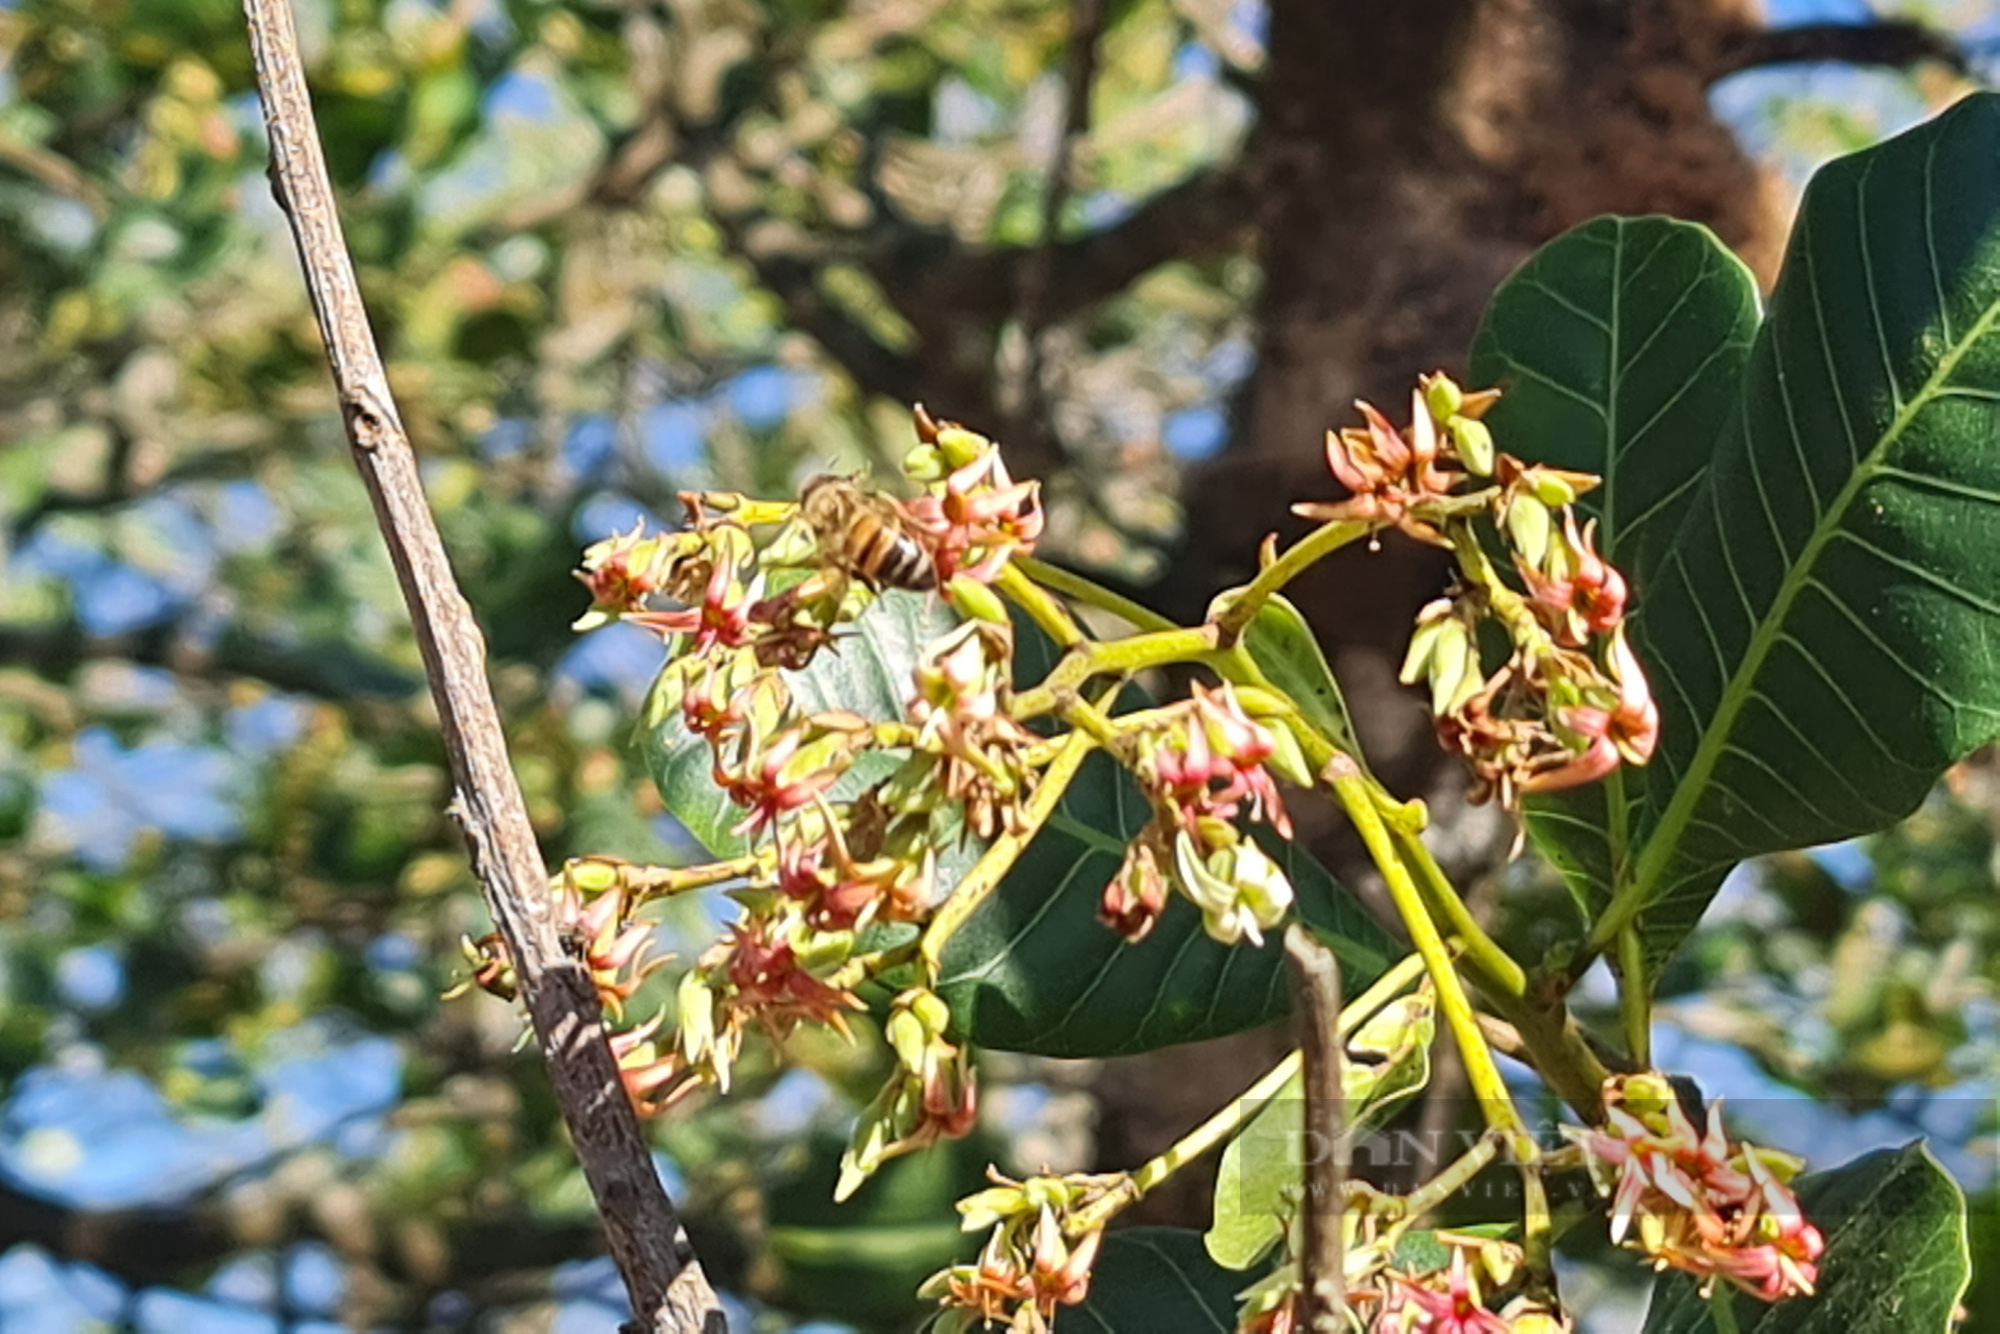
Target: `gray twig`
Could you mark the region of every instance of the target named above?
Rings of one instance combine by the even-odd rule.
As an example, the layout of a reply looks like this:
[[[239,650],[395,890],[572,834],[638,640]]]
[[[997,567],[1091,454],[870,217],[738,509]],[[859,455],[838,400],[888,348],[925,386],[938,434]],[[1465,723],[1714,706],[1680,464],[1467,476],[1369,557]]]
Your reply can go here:
[[[1344,1141],[1346,1126],[1342,1064],[1343,1044],[1338,1027],[1342,1004],[1339,965],[1334,953],[1305,927],[1296,923],[1288,927],[1283,941],[1300,1024],[1304,1094],[1305,1193],[1301,1201],[1302,1235],[1299,1257],[1300,1281],[1297,1328],[1314,1334],[1336,1334],[1347,1329],[1343,1230],[1346,1147]]]
[[[456,582],[423,492],[414,456],[396,408],[346,248],[316,128],[287,0],[243,0],[271,152],[270,180],[292,228],[326,348],[353,456],[372,500],[421,649],[456,789],[450,810],[463,832],[494,922],[507,944],[554,1089],[635,1313],[631,1334],[726,1334],[726,1321],[665,1193],[607,1043],[596,993],[580,966],[562,951],[550,914],[547,874],[511,764],[485,670],[484,641]]]

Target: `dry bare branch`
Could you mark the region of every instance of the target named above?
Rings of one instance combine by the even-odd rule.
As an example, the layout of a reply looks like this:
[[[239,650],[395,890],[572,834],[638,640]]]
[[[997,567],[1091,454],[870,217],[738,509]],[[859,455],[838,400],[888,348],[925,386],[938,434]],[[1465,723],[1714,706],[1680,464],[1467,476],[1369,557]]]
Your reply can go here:
[[[285,0],[243,0],[272,157],[271,182],[291,225],[326,348],[353,455],[371,497],[423,655],[456,789],[450,810],[462,829],[494,922],[507,943],[556,1094],[635,1313],[627,1334],[722,1334],[727,1324],[660,1181],[608,1046],[596,994],[578,964],[563,953],[550,915],[546,871],[511,764],[485,670],[484,642],[452,573],[373,337],[345,243],[314,120],[291,14]]]

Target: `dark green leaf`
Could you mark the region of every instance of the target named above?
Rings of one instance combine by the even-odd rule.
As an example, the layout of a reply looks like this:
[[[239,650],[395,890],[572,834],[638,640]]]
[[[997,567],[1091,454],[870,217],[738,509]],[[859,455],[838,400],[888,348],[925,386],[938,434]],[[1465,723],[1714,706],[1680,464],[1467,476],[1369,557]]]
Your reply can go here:
[[[1096,1263],[1089,1294],[1077,1308],[1059,1313],[1058,1328],[1077,1334],[1229,1334],[1236,1329],[1237,1295],[1252,1282],[1248,1275],[1218,1266],[1204,1251],[1201,1233],[1186,1228],[1131,1228],[1108,1234]]]
[[[2000,339],[2000,97],[1979,93],[1927,125],[1826,167],[1810,185],[1769,317],[1757,334],[1736,412],[1638,606],[1633,635],[1663,715],[1663,738],[1651,765],[1608,780],[1595,810],[1576,802],[1538,820],[1538,833],[1572,874],[1638,912],[1647,958],[1658,963],[1687,935],[1731,866],[1757,853],[1836,840],[1885,826],[1913,809],[1945,767],[2000,732],[2000,678],[1991,649],[2000,631]],[[1638,468],[1640,455],[1625,455],[1615,471]]]
[[[1630,579],[1639,605],[1734,411],[1758,318],[1758,293],[1749,271],[1706,228],[1669,219],[1605,217],[1583,224],[1548,244],[1495,292],[1476,338],[1469,372],[1474,385],[1501,385],[1506,393],[1487,417],[1502,448],[1533,461],[1597,474],[1605,483],[1580,501],[1579,510],[1598,521],[1600,550]],[[1603,907],[1611,882],[1606,802],[1619,800],[1623,774],[1605,783],[1529,803],[1529,825],[1539,844],[1561,870],[1588,911]]]
[[[1133,946],[1096,920],[1101,893],[1122,859],[1125,843],[1148,819],[1148,807],[1125,770],[1098,754],[1086,763],[1055,815],[988,901],[947,945],[939,988],[968,1036],[980,1046],[1060,1057],[1108,1057],[1220,1036],[1276,1021],[1289,1013],[1290,998],[1281,950],[1274,936],[1261,947],[1222,944],[1205,935],[1199,912],[1176,895],[1148,938]],[[1336,952],[1350,986],[1364,988],[1400,954],[1384,930],[1308,855],[1259,827],[1255,834],[1292,881],[1301,913]]]
[[[1668,219],[1603,217],[1583,224],[1546,245],[1495,292],[1474,342],[1469,375],[1474,386],[1501,385],[1506,392],[1486,418],[1501,448],[1537,462],[1600,475],[1605,483],[1581,501],[1579,510],[1598,519],[1602,551],[1644,592],[1733,413],[1759,314],[1755,282],[1745,266],[1703,226]]]
[[[844,1204],[832,1201],[843,1142],[816,1136],[805,1144],[797,1170],[766,1184],[765,1247],[781,1286],[780,1300],[821,1317],[839,1318],[872,1329],[912,1329],[932,1302],[916,1295],[917,1288],[936,1270],[974,1257],[983,1238],[961,1231],[953,1202],[987,1185],[984,1169],[1002,1147],[981,1137],[942,1143],[931,1150],[889,1161]]]
[[[1731,1304],[1739,1334],[1947,1334],[1953,1327],[1952,1314],[1971,1277],[1964,1200],[1957,1186],[1920,1144],[1874,1153],[1837,1169],[1801,1178],[1797,1189],[1806,1216],[1827,1236],[1816,1295],[1769,1305],[1737,1293]],[[1658,1283],[1642,1334],[1719,1334],[1709,1303],[1689,1277],[1674,1273]]]

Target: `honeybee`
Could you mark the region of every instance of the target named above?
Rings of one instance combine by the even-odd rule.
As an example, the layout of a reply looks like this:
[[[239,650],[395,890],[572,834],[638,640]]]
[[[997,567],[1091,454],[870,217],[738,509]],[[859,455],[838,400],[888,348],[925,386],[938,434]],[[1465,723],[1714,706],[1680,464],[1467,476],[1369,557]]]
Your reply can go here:
[[[858,578],[874,589],[892,588],[926,593],[938,587],[937,571],[930,552],[910,530],[900,508],[887,496],[865,490],[849,478],[824,474],[809,482],[800,496],[799,513],[817,540],[821,559],[829,567]]]

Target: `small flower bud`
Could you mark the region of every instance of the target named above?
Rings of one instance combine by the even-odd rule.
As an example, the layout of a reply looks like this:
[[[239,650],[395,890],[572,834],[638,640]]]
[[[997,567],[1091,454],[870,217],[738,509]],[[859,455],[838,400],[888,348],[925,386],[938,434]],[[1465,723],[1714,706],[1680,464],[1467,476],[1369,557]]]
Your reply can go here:
[[[981,457],[993,449],[993,443],[987,438],[956,424],[946,424],[937,431],[936,444],[948,465],[955,470]]]
[[[1524,471],[1523,481],[1535,497],[1552,508],[1573,504],[1582,494],[1598,485],[1599,479],[1594,475],[1545,467],[1530,467]]]
[[[903,1068],[913,1072],[921,1072],[924,1054],[930,1040],[921,1019],[899,1003],[884,1022],[884,1036]]]
[[[1441,718],[1453,716],[1485,687],[1477,649],[1468,627],[1451,602],[1442,599],[1423,609],[1398,679],[1405,684],[1415,684],[1419,679],[1429,678],[1433,716]]]
[[[944,478],[951,470],[943,453],[934,442],[926,442],[914,447],[905,454],[901,462],[903,472],[914,481],[925,483],[935,482]]]
[[[945,591],[947,599],[955,609],[972,618],[998,624],[1010,624],[1009,617],[1004,602],[984,583],[964,575],[953,577]]]
[[[1505,520],[1509,541],[1522,562],[1539,570],[1547,559],[1553,524],[1549,504],[1533,494],[1516,494],[1508,501]]]
[[[1458,414],[1464,397],[1461,387],[1447,375],[1439,371],[1418,377],[1423,393],[1423,401],[1433,417],[1440,422],[1446,422]]]
[[[715,1037],[715,996],[699,970],[692,970],[682,978],[677,991],[678,1013],[677,1029],[681,1049],[690,1061],[698,1060],[713,1044]]]
[[[945,1001],[931,990],[919,990],[906,994],[911,1011],[922,1025],[927,1035],[935,1037],[944,1035],[950,1025],[951,1013]]]
[[[1468,473],[1479,478],[1490,477],[1495,471],[1496,451],[1491,429],[1477,419],[1461,416],[1453,419],[1448,423],[1448,432],[1456,446],[1457,452]]]
[[[1290,726],[1282,721],[1277,721],[1266,727],[1273,745],[1265,765],[1287,781],[1299,787],[1311,788],[1315,782],[1314,775]]]

